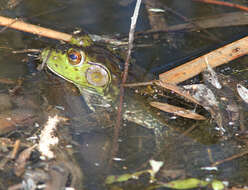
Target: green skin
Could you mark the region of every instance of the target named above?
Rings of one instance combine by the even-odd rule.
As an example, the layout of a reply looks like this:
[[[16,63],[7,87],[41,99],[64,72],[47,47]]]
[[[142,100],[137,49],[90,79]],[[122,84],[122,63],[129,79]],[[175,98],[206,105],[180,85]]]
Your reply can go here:
[[[41,59],[46,61],[47,67],[55,74],[76,85],[79,89],[91,111],[96,111],[100,107],[105,107],[109,109],[110,107],[114,110],[116,110],[119,92],[119,86],[121,78],[121,72],[118,65],[120,61],[110,51],[100,47],[91,46],[89,47],[81,47],[80,50],[78,48],[69,48],[60,50],[56,50],[47,48],[42,51],[41,55]],[[134,95],[132,95],[125,99],[127,106],[124,106],[123,114],[123,118],[130,121],[150,129],[154,130],[156,136],[161,136],[163,128],[165,125],[164,121],[160,120],[152,110],[143,102],[137,100]],[[84,60],[79,65],[72,65],[71,56],[70,52],[75,52],[73,51],[80,52]],[[97,68],[105,72],[100,73],[89,70],[97,64]],[[90,77],[91,81],[88,81]]]

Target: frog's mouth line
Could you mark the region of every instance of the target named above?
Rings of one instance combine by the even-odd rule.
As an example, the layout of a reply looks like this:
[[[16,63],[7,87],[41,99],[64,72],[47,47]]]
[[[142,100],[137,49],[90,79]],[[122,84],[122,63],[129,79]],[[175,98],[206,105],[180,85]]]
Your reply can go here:
[[[82,90],[83,87],[84,91],[85,90],[89,90],[90,88],[84,88],[82,85],[78,84],[67,78],[66,78],[55,71],[50,67],[47,65],[48,68],[51,72],[65,80],[75,85],[81,90]],[[99,94],[93,89],[94,90],[91,89],[90,92],[92,93]],[[82,87],[81,89],[80,87]]]
[[[56,75],[69,82],[75,84],[73,83],[76,83],[71,80],[67,78],[66,78],[55,71],[49,66],[47,64],[47,66],[49,69],[51,71]]]

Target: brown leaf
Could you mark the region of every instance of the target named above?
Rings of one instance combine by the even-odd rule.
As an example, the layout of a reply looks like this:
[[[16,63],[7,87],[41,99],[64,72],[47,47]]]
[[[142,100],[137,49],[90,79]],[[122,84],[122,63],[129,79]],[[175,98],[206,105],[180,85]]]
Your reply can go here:
[[[22,151],[19,155],[16,161],[14,171],[17,176],[21,176],[24,173],[27,160],[28,160],[31,154],[31,153],[33,150],[37,145],[35,145],[33,146],[28,148]]]
[[[17,126],[29,125],[35,121],[36,117],[29,111],[16,109],[17,110],[12,110],[12,113],[0,114],[0,134],[3,134],[11,131],[16,129]]]
[[[165,103],[157,102],[150,102],[150,105],[159,109],[166,112],[172,113],[179,116],[192,119],[199,120],[203,120],[207,119],[205,117],[194,112],[190,110],[187,110],[183,108],[171,105]]]

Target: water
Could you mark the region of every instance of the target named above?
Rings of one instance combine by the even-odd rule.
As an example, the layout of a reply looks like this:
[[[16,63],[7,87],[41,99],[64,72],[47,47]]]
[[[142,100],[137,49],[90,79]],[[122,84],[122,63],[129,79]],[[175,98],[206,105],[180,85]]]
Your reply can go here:
[[[235,185],[240,184],[247,185],[247,162],[244,157],[220,164],[218,172],[201,171],[200,167],[205,167],[218,160],[222,160],[233,155],[246,150],[246,146],[240,146],[241,142],[234,140],[222,141],[211,129],[215,124],[210,121],[198,122],[180,118],[169,122],[173,125],[178,125],[182,132],[195,124],[196,128],[186,137],[180,137],[180,133],[171,133],[164,143],[164,147],[159,154],[155,152],[155,142],[152,132],[134,124],[126,122],[120,135],[121,140],[118,155],[119,161],[113,161],[112,168],[107,168],[112,144],[112,128],[101,128],[106,125],[113,125],[114,118],[107,119],[101,127],[96,121],[75,88],[61,79],[45,72],[33,76],[27,62],[34,60],[28,60],[26,54],[12,54],[11,50],[18,50],[28,48],[43,48],[54,42],[43,38],[8,29],[0,34],[0,78],[16,79],[22,77],[27,80],[24,86],[30,87],[25,89],[26,93],[46,99],[49,105],[60,106],[66,110],[62,113],[75,120],[67,125],[68,129],[64,129],[70,138],[77,143],[74,154],[85,176],[84,183],[86,189],[97,189],[103,188],[103,180],[106,175],[133,172],[144,168],[145,163],[155,154],[155,159],[165,161],[165,170],[181,170],[186,173],[186,177],[194,177],[201,178],[210,177],[228,181]],[[61,1],[55,0],[22,0],[24,1],[13,10],[3,10],[1,15],[24,17],[27,22],[66,32],[72,32],[77,26],[93,34],[118,34],[127,35],[135,1],[124,6],[117,1],[103,0],[88,1],[84,0]],[[156,40],[149,35],[143,36],[137,42],[133,55],[137,65],[141,66],[153,78],[158,78],[157,74],[181,64],[194,57],[201,55],[226,43],[237,39],[245,35],[247,27],[237,27],[215,28],[208,31],[220,41],[213,40],[206,34],[202,32],[188,32],[182,31],[166,34],[160,34],[160,40]],[[187,17],[191,18],[235,11],[235,9],[207,5],[189,1],[167,0],[162,2]],[[247,81],[248,71],[238,72],[245,69],[247,64],[247,58],[243,57],[217,69],[218,71],[229,75],[233,74],[237,80]],[[149,29],[148,14],[144,5],[142,5],[136,31],[143,31]],[[181,19],[171,13],[165,12],[166,22],[170,25],[184,23]],[[124,184],[122,188],[142,189],[142,179],[140,184]],[[12,185],[18,182],[10,176],[9,180]],[[148,80],[142,76],[137,76],[138,80]],[[177,100],[176,104],[182,104],[183,100]],[[172,97],[169,102],[174,104],[175,100]],[[245,112],[248,106],[242,104]],[[9,86],[3,86],[6,92]],[[203,113],[207,115],[206,111],[199,109]],[[194,109],[192,105],[188,104],[189,108]]]

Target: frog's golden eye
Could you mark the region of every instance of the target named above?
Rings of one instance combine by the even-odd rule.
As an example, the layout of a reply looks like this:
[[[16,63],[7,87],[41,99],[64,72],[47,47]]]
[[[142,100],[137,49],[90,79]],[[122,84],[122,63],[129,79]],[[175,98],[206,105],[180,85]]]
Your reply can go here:
[[[70,49],[67,53],[68,59],[70,64],[74,66],[78,66],[80,65],[84,62],[85,58],[85,54],[81,51],[73,49]]]
[[[105,85],[109,82],[109,77],[108,72],[105,70],[106,69],[98,65],[93,65],[87,69],[86,74],[86,78],[89,84],[99,87],[101,87]]]

